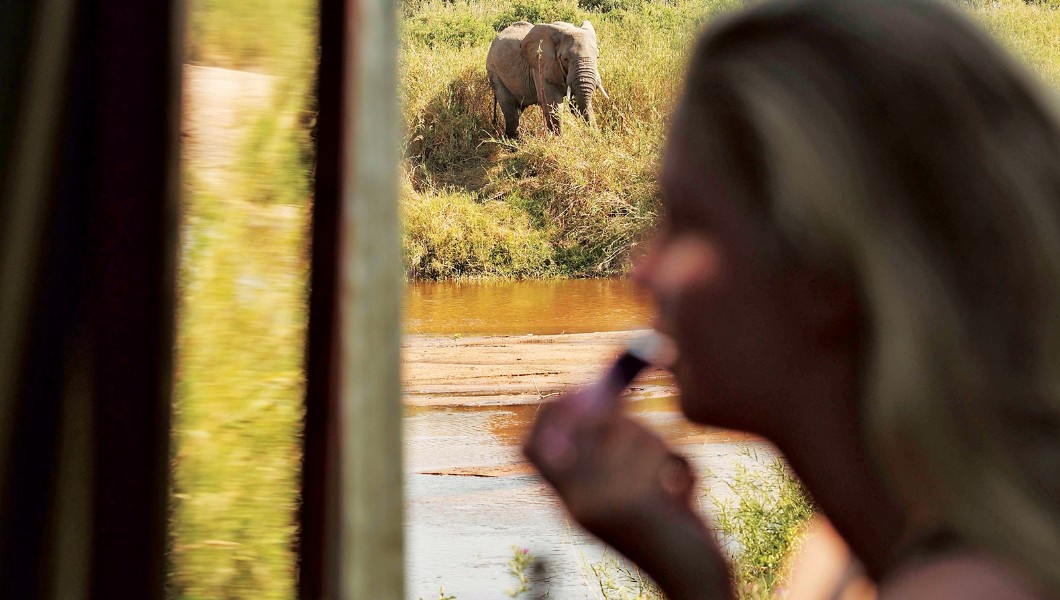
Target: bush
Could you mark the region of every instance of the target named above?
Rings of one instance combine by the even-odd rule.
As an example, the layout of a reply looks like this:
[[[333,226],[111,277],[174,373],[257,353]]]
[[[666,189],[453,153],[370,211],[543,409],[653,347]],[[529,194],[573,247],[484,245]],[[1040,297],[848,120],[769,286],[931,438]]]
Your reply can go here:
[[[548,274],[552,261],[550,245],[542,232],[531,227],[526,215],[503,202],[477,203],[470,195],[456,191],[417,193],[407,184],[401,206],[404,229],[403,247],[407,277],[414,279],[441,279],[463,277],[530,277]]]
[[[815,511],[814,505],[800,482],[779,457],[752,472],[738,464],[735,477],[726,483],[735,497],[727,501],[712,495],[715,510],[715,525],[732,553],[733,575],[741,598],[769,598],[784,581],[783,567],[788,556],[797,546],[805,525]]]
[[[406,39],[420,43],[429,48],[441,46],[451,48],[464,48],[490,42],[495,35],[494,30],[485,22],[471,14],[444,10],[435,12],[422,13],[406,20],[405,25]]]
[[[589,10],[601,13],[605,13],[617,10],[632,10],[640,7],[646,0],[578,0],[578,6],[585,10]]]
[[[421,97],[416,99],[422,107],[410,116],[415,119],[407,124],[405,155],[415,163],[438,173],[459,171],[464,165],[488,158],[491,149],[483,144],[491,132],[492,91],[484,74],[484,66],[465,65],[450,74],[443,72],[424,72],[424,76],[431,77],[431,83],[425,82],[426,86]],[[476,59],[481,53],[473,53]]]
[[[560,0],[556,1],[540,0],[512,0],[505,8],[493,21],[493,27],[494,31],[500,31],[517,21],[527,21],[531,23],[545,23],[557,21],[580,23],[578,4],[575,0]]]
[[[641,143],[615,147],[616,137],[590,128],[568,113],[560,118],[567,133],[560,137],[528,137],[519,144],[518,151],[499,158],[483,191],[491,196],[502,197],[527,212],[548,234],[556,250],[557,270],[560,274],[574,276],[594,275],[601,276],[621,272],[628,268],[630,251],[648,234],[655,223],[658,209],[655,176],[655,157],[659,143],[657,132],[646,130],[629,132]]]

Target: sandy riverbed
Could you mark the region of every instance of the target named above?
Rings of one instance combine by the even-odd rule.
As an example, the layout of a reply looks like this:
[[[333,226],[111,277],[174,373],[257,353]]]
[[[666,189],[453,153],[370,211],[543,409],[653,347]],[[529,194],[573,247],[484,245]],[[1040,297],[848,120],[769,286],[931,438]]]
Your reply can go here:
[[[629,339],[642,331],[610,332],[552,335],[452,337],[434,336],[406,336],[402,356],[406,404],[412,406],[474,406],[535,404],[572,387],[592,382],[619,353]],[[677,393],[668,374],[652,368],[640,377],[634,389],[642,397],[673,397]]]

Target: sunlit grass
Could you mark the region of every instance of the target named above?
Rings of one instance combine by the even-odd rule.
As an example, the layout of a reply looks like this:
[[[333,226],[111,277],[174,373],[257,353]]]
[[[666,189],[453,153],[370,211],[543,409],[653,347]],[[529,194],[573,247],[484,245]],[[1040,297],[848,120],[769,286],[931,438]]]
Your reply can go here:
[[[1037,74],[1055,87],[1060,85],[1060,0],[1055,0],[1028,4],[1022,0],[997,0],[972,9],[971,13],[998,39],[1020,58]]]
[[[295,512],[301,451],[300,424],[302,413],[305,264],[301,251],[305,210],[294,206],[267,206],[191,193],[185,230],[186,248],[181,280],[182,302],[178,340],[178,382],[175,406],[173,506],[172,588],[175,596],[190,598],[284,598],[293,597]]]
[[[427,1],[407,18],[402,53],[402,88],[406,126],[406,170],[416,193],[407,193],[402,202],[416,204],[440,189],[480,204],[501,201],[530,216],[530,225],[547,236],[550,259],[542,276],[605,276],[628,270],[631,251],[647,236],[657,219],[656,162],[668,114],[678,94],[680,75],[694,34],[712,13],[736,6],[734,0],[688,0],[671,3],[629,2],[630,10],[588,11],[572,1],[553,3],[540,0],[523,0],[494,4],[479,0]],[[592,21],[599,36],[601,75],[612,99],[596,96],[596,128],[592,129],[566,113],[563,119],[564,136],[555,137],[545,132],[539,107],[524,113],[519,144],[499,141],[500,128],[494,125],[492,92],[484,75],[485,58],[494,30],[520,19],[535,21]],[[476,271],[462,271],[459,275],[474,276],[504,271],[486,264]],[[405,245],[419,245],[417,235],[431,233],[421,229],[406,232]],[[446,277],[442,271],[420,274],[432,277]]]
[[[171,598],[294,598],[297,562],[294,549],[300,466],[307,264],[306,241],[310,207],[310,97],[315,59],[315,3],[310,0],[195,0],[189,6],[188,61],[203,66],[253,70],[269,76],[271,93],[264,105],[236,113],[237,123],[212,123],[209,117],[199,120],[194,136],[214,163],[209,174],[196,172],[204,160],[185,162],[181,233],[176,390],[174,404],[171,546],[169,577]],[[191,106],[206,104],[212,98],[196,98]],[[237,97],[240,110],[249,101]],[[218,149],[231,148],[234,156]]]
[[[747,600],[771,597],[784,586],[788,574],[784,570],[790,554],[797,548],[806,525],[817,510],[800,482],[779,457],[768,461],[755,460],[750,468],[738,463],[734,476],[724,482],[731,493],[727,497],[711,493],[715,524],[731,555],[733,576],[739,597]]]

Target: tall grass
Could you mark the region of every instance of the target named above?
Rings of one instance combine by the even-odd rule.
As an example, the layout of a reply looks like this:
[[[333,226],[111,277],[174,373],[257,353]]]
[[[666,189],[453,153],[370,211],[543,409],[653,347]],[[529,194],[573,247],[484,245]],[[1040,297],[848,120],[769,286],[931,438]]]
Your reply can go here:
[[[998,0],[970,6],[973,16],[1014,53],[1025,61],[1030,68],[1055,88],[1060,86],[1060,0],[1047,0],[1029,4],[1019,0]]]
[[[289,73],[293,79],[299,76],[290,70],[311,56],[316,44],[316,26],[315,2],[304,0],[191,0],[188,4],[186,59],[189,63],[235,69],[265,72],[273,74]]]
[[[758,462],[752,471],[744,465],[737,465],[735,475],[724,483],[732,493],[728,498],[711,493],[716,527],[730,554],[734,580],[739,598],[747,600],[773,597],[783,586],[786,580],[785,566],[791,553],[797,548],[805,526],[816,509],[801,483],[781,459],[777,458],[765,463]]]
[[[293,547],[301,441],[302,352],[305,263],[299,250],[306,216],[302,207],[257,205],[195,192],[189,193],[181,281],[182,304],[178,336],[178,368],[175,404],[172,512],[171,596],[189,598],[292,598],[295,567]]]
[[[512,0],[496,3],[479,0],[409,0],[405,4],[402,62],[402,87],[406,128],[406,172],[411,185],[402,202],[415,205],[440,195],[481,204],[500,201],[529,214],[531,226],[545,235],[551,257],[534,276],[604,276],[623,272],[630,267],[630,257],[657,220],[656,162],[666,127],[666,118],[678,94],[687,51],[700,26],[714,14],[743,5],[742,0],[677,0],[669,2],[642,0]],[[538,107],[524,113],[519,144],[498,140],[501,130],[493,122],[492,94],[485,76],[484,61],[493,33],[520,18],[534,22],[592,20],[599,36],[601,74],[611,98],[596,97],[597,130],[566,116],[563,136],[555,137],[545,132]],[[958,1],[1049,83],[1060,84],[1060,12],[1055,1],[1029,5],[1019,0]],[[471,269],[424,269],[409,264],[407,275],[419,278],[525,275],[485,263]],[[417,236],[430,235],[437,242],[445,237],[420,227],[406,232],[405,246],[423,245]],[[462,252],[456,239],[453,248],[440,252],[466,265],[476,261]]]
[[[656,221],[657,205],[654,178],[659,147],[665,130],[665,119],[678,93],[680,75],[693,34],[712,13],[735,5],[734,0],[683,0],[676,2],[589,2],[607,12],[587,10],[572,1],[515,0],[507,3],[489,3],[479,0],[425,1],[405,19],[402,56],[402,87],[406,128],[406,171],[412,187],[402,202],[415,205],[440,194],[480,204],[501,202],[529,216],[528,225],[545,235],[550,256],[536,276],[595,276],[616,274],[628,268],[631,251],[643,240]],[[593,21],[601,45],[600,72],[612,99],[596,98],[597,128],[590,128],[567,113],[563,120],[564,135],[556,137],[545,132],[539,108],[529,108],[521,123],[522,140],[516,144],[497,138],[502,130],[493,123],[493,97],[484,72],[485,55],[496,31],[520,19],[535,21]],[[458,270],[460,276],[521,275],[510,270],[482,264],[479,268]],[[409,269],[413,277],[446,278],[446,270]],[[416,246],[426,229],[406,230],[405,245]],[[454,249],[445,253],[456,258],[461,253]]]
[[[223,124],[202,123],[199,143],[234,148],[236,156],[215,156],[226,168],[204,175],[185,162],[179,285],[180,303],[177,337],[173,438],[174,446],[170,528],[169,595],[175,598],[292,598],[295,592],[296,558],[294,554],[300,461],[307,263],[306,234],[310,212],[309,194],[311,98],[315,45],[315,2],[311,0],[194,0],[189,3],[188,62],[204,66],[257,71],[271,76],[273,90],[267,105],[247,114],[236,127],[238,141],[218,139]]]
[[[409,275],[414,278],[458,278],[469,274],[499,277],[533,277],[547,274],[551,267],[551,251],[544,233],[530,225],[528,215],[507,203],[496,201],[478,203],[458,191],[418,192],[405,185],[406,200],[402,206],[402,218],[406,232],[405,261]]]

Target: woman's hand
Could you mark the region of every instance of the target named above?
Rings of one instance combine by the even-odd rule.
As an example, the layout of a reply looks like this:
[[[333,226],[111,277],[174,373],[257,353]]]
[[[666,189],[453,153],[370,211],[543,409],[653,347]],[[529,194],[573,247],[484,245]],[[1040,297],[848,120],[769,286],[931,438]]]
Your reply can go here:
[[[524,453],[557,492],[573,518],[587,530],[628,557],[656,581],[671,600],[687,598],[726,598],[730,596],[727,568],[708,529],[692,508],[695,479],[688,462],[669,448],[662,439],[635,420],[617,410],[586,411],[583,391],[564,396],[542,407],[524,447]]]

